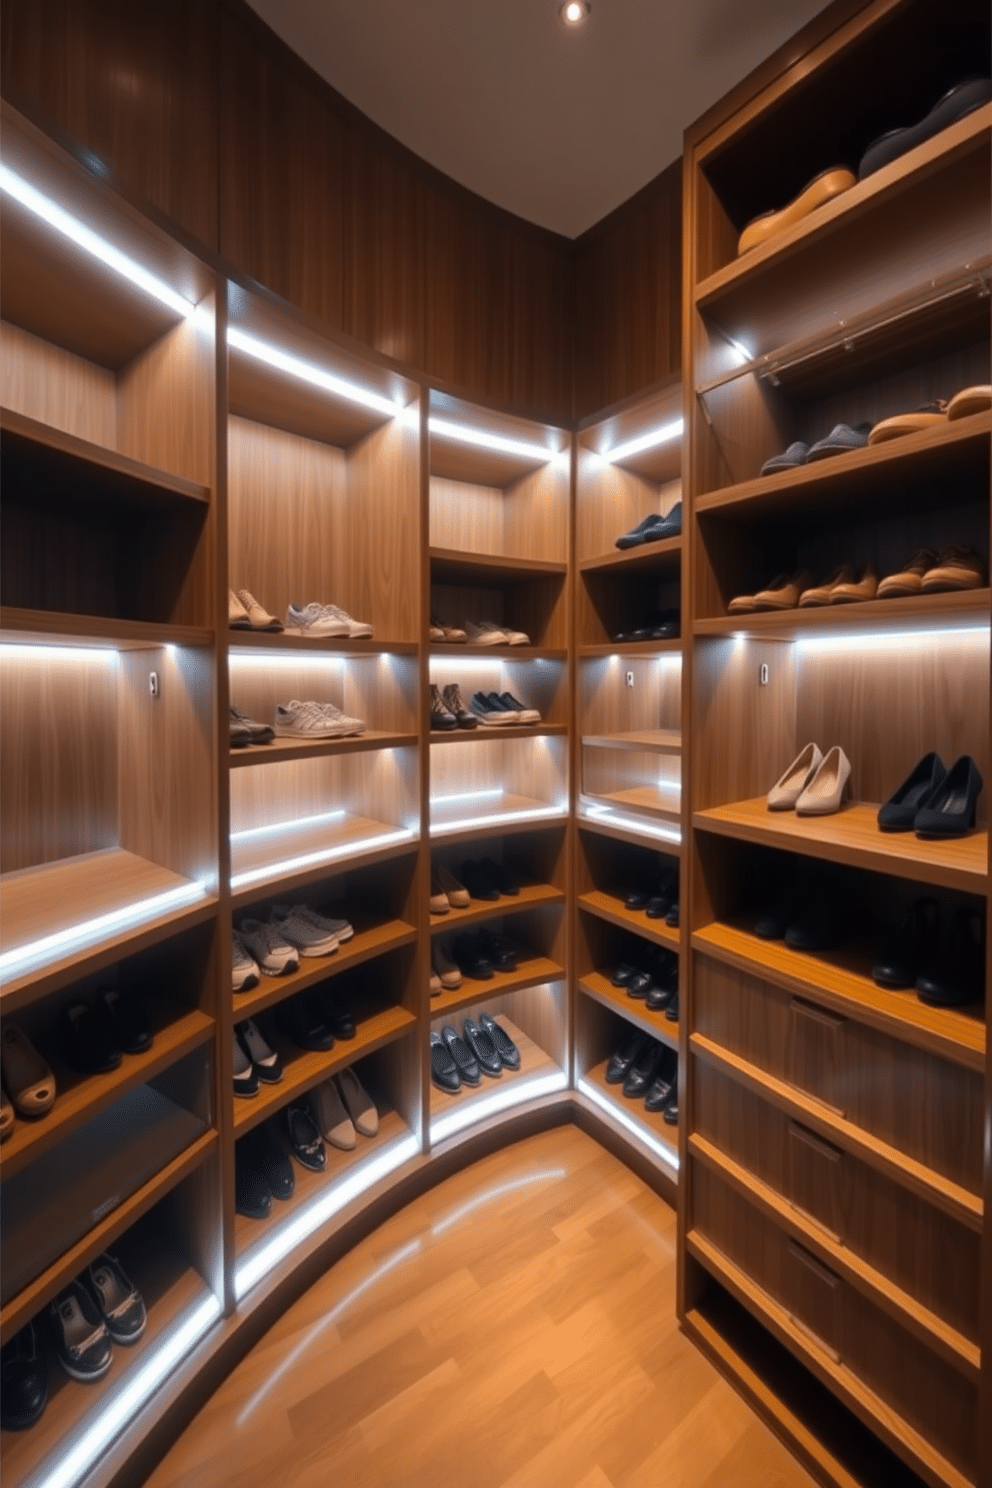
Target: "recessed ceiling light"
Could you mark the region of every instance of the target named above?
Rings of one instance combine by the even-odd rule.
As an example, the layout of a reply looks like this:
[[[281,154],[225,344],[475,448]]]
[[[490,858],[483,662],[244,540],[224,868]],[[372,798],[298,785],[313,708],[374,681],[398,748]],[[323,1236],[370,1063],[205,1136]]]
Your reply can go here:
[[[574,26],[581,24],[587,17],[591,9],[591,5],[588,0],[568,0],[560,8],[560,14],[567,25]]]

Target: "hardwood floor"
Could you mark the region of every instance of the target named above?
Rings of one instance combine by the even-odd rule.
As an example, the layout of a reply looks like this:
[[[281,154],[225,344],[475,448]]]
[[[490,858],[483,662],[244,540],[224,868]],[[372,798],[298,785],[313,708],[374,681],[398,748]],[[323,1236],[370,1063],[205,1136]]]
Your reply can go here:
[[[341,1261],[283,1317],[225,1382],[149,1480],[153,1488],[201,1488],[204,1483],[237,1482],[253,1488],[317,1488],[328,1483],[417,1488],[657,1488],[804,1488],[813,1481],[679,1331],[674,1317],[675,1217],[671,1209],[613,1157],[573,1127],[533,1137],[475,1164],[401,1211]]]

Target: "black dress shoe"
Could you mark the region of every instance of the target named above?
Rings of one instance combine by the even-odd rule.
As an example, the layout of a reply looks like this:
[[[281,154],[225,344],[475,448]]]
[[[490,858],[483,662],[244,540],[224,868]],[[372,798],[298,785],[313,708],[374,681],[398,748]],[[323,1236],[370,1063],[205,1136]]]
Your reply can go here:
[[[338,978],[333,982],[318,989],[317,995],[324,1023],[337,1040],[347,1041],[355,1038],[357,1029],[354,1016],[344,1000],[347,990],[342,979]]]
[[[938,754],[933,751],[924,756],[890,798],[878,809],[878,823],[880,830],[888,832],[912,831],[918,811],[928,803],[934,792],[946,777],[946,770]]]
[[[646,997],[646,1008],[651,1011],[665,1010],[678,995],[678,978],[679,968],[678,957],[673,953],[668,953],[664,961],[660,961],[655,976],[655,980]]]
[[[246,1137],[235,1143],[235,1205],[237,1213],[247,1218],[256,1219],[267,1218],[271,1210],[272,1194],[264,1175],[252,1159]]]
[[[326,1163],[326,1152],[322,1136],[308,1105],[305,1100],[297,1103],[292,1103],[286,1108],[285,1115],[287,1134],[294,1154],[301,1165],[311,1171],[319,1172],[324,1170]]]
[[[455,1094],[461,1090],[461,1081],[457,1066],[444,1041],[438,1033],[430,1031],[430,1057],[432,1082],[445,1092]]]
[[[654,896],[654,891],[650,886],[633,887],[626,895],[624,902],[626,908],[637,911],[645,909]]]
[[[961,907],[956,913],[947,940],[939,953],[937,961],[918,976],[916,983],[917,995],[922,1002],[936,1006],[961,1006],[982,1001],[985,994],[986,932],[985,919],[981,910]]]
[[[679,901],[676,899],[669,907],[668,911],[665,917],[666,925],[672,928],[679,928],[680,916]]]
[[[829,950],[839,944],[843,934],[843,915],[833,885],[821,882],[813,885],[794,914],[785,930],[785,943],[792,948],[810,952]]]
[[[294,1193],[295,1179],[291,1163],[267,1122],[263,1122],[249,1133],[244,1139],[250,1164],[262,1174],[273,1197],[285,1201]]]
[[[469,859],[461,865],[459,876],[461,882],[468,891],[471,898],[484,902],[496,902],[500,897],[500,892],[490,877],[483,869],[480,863]]]
[[[0,1352],[0,1424],[4,1430],[24,1430],[33,1425],[43,1413],[48,1397],[48,1372],[45,1354],[40,1347],[38,1334],[34,1322],[30,1321],[13,1336]]]
[[[153,1032],[146,1010],[135,996],[122,996],[116,988],[103,988],[97,995],[105,1010],[114,1030],[115,1041],[125,1053],[136,1054],[146,1051],[153,1044]]]
[[[502,1071],[502,1061],[490,1036],[477,1022],[470,1018],[465,1018],[463,1025],[463,1037],[474,1055],[482,1071],[492,1077],[498,1077]]]
[[[121,1064],[123,1056],[112,1018],[102,1000],[91,1004],[80,1001],[68,1005],[63,1011],[60,1027],[60,1045],[63,1058],[72,1070],[85,1074],[108,1072]]]
[[[625,1079],[630,1069],[646,1047],[653,1042],[649,1036],[635,1029],[629,1035],[623,1044],[615,1050],[607,1065],[605,1076],[606,1082],[610,1084],[619,1084]]]
[[[654,1079],[645,1096],[645,1109],[652,1114],[661,1113],[670,1102],[677,1091],[678,1057],[674,1050],[666,1049],[664,1057],[660,1063]]]
[[[496,892],[497,896],[502,895],[514,897],[519,895],[520,887],[519,883],[512,873],[503,864],[487,857],[480,860],[478,867],[482,876]]]
[[[612,986],[620,988],[627,985],[638,972],[638,968],[630,962],[622,961],[615,966],[609,973],[609,978]]]
[[[977,799],[983,787],[983,779],[974,760],[969,756],[962,756],[954,764],[943,780],[917,812],[914,821],[916,835],[926,838],[946,838],[966,834],[975,824]]]
[[[477,980],[488,980],[494,976],[494,969],[492,964],[483,953],[476,937],[467,933],[455,937],[451,947],[451,954],[459,969],[464,975]]]
[[[503,936],[487,929],[480,929],[475,937],[479,953],[498,971],[502,973],[512,972],[518,968],[518,955]]]
[[[663,1115],[663,1119],[666,1124],[674,1126],[678,1124],[679,1114],[677,1096],[664,1108]]]
[[[625,1097],[632,1099],[644,1097],[655,1079],[666,1052],[665,1046],[650,1038],[642,1051],[627,1072],[623,1082],[622,1092]]]
[[[488,1012],[481,1012],[479,1019],[480,1028],[490,1037],[504,1067],[512,1069],[519,1069],[521,1061],[519,1050],[507,1033],[492,1017]]]
[[[872,968],[872,978],[880,986],[897,989],[913,988],[922,970],[935,964],[939,953],[940,935],[940,921],[939,906],[933,898],[926,897],[917,901],[907,913],[897,929],[884,944]]]
[[[481,1069],[478,1061],[467,1044],[452,1025],[444,1024],[441,1030],[441,1037],[456,1066],[459,1077],[462,1082],[475,1086],[481,1083]]]
[[[679,1000],[678,993],[675,994],[664,1010],[664,1016],[667,1021],[674,1023],[678,1021],[679,1015]]]
[[[754,925],[754,934],[759,938],[772,941],[784,939],[787,928],[799,909],[802,897],[794,887],[790,887],[780,894],[776,900],[759,913]]]
[[[333,1030],[327,1026],[320,1000],[313,991],[305,991],[289,999],[280,1005],[280,1020],[287,1034],[298,1047],[310,1051],[324,1052],[333,1048],[335,1040]]]

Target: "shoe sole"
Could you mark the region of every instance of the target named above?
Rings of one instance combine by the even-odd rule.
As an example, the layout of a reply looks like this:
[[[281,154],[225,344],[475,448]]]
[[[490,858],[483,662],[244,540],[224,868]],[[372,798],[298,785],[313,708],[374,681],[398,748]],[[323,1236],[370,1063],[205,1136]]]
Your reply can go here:
[[[964,591],[982,587],[982,578],[973,572],[945,570],[931,570],[922,581],[921,592],[924,593]]]
[[[339,625],[330,627],[320,626],[303,627],[287,625],[284,629],[286,634],[296,635],[306,638],[350,638],[350,633],[347,626]]]
[[[789,204],[778,211],[761,216],[744,229],[738,242],[738,256],[754,249],[805,218],[818,208],[856,184],[856,177],[848,169],[834,168],[819,175]]]
[[[922,576],[906,577],[898,575],[884,580],[880,583],[876,592],[876,598],[917,597],[922,591]]]
[[[99,1370],[85,1372],[72,1367],[60,1353],[59,1361],[66,1374],[74,1380],[86,1384],[98,1381],[104,1377],[111,1367],[113,1361],[112,1356]]]
[[[869,446],[874,446],[915,432],[919,432],[947,422],[947,414],[930,413],[926,414],[920,413],[896,416],[882,421],[871,430],[868,440]]]

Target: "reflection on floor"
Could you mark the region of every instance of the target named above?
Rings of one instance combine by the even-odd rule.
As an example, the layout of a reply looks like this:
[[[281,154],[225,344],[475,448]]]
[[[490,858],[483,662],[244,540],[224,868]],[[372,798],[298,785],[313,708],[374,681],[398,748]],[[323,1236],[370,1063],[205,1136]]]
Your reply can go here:
[[[677,1329],[674,1313],[675,1215],[664,1203],[590,1138],[567,1126],[529,1139],[473,1165],[402,1211],[351,1252],[290,1310],[225,1382],[150,1479],[151,1488],[201,1488],[201,1484],[237,1482],[256,1488],[323,1488],[327,1483],[416,1488],[647,1488],[812,1488],[812,1480]]]

